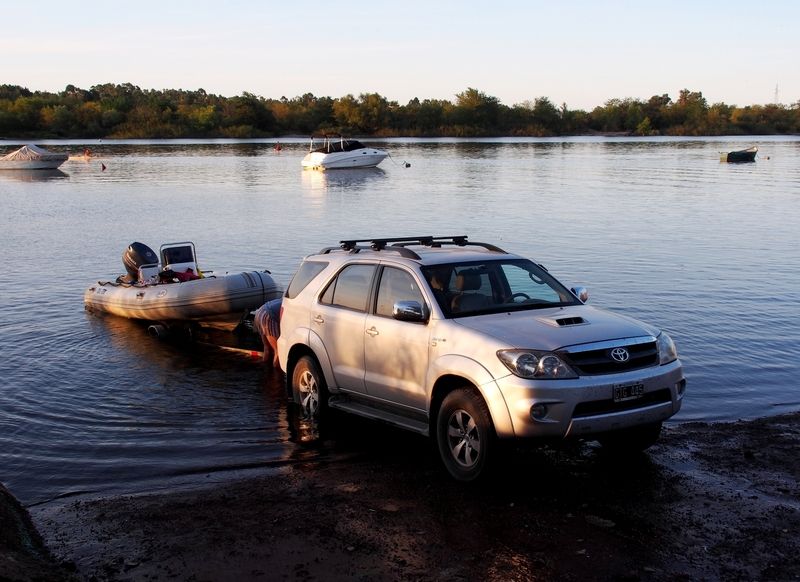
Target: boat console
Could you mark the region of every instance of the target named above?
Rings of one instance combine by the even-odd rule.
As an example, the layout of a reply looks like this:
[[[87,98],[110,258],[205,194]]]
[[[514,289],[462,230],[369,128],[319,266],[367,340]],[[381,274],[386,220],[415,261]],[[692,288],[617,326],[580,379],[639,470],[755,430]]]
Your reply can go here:
[[[203,277],[197,266],[195,247],[191,242],[168,243],[161,246],[158,254],[145,244],[138,242],[134,242],[129,245],[123,254],[122,259],[127,273],[118,279],[118,283],[147,285],[160,282],[159,275],[165,272],[172,274],[184,274],[191,270],[191,278]]]
[[[177,272],[185,272],[190,269],[197,275],[200,275],[197,265],[195,248],[192,242],[181,242],[179,243],[171,243],[165,244],[160,247],[161,263],[163,270],[171,270]]]

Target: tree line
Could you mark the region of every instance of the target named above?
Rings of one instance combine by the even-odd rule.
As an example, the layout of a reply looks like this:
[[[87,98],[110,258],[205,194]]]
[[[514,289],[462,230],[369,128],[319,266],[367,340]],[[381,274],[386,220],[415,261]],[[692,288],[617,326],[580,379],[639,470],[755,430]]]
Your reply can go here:
[[[349,94],[340,98],[318,97],[310,93],[292,98],[268,99],[247,92],[230,98],[200,90],[151,90],[127,83],[96,85],[87,90],[70,85],[58,93],[35,91],[16,85],[0,85],[0,136],[7,138],[251,138],[301,134],[340,133],[348,135],[422,137],[560,136],[598,133],[648,136],[653,135],[686,136],[787,134],[800,133],[800,101],[789,106],[777,104],[738,106],[721,103],[708,104],[701,92],[682,89],[675,101],[667,94],[655,95],[646,101],[638,99],[612,99],[590,111],[569,109],[565,103],[558,107],[545,96],[511,106],[477,89],[469,88],[455,96],[455,101],[414,98],[403,106],[376,93]]]

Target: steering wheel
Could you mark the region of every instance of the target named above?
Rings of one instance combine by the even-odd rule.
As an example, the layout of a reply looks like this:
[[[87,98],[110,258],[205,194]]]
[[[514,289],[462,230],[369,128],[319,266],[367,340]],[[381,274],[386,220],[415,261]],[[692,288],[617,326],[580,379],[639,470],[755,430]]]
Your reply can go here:
[[[518,298],[522,298],[523,302],[532,299],[526,293],[520,292],[518,292],[513,294],[508,298],[508,302],[517,303],[516,301],[513,301]]]

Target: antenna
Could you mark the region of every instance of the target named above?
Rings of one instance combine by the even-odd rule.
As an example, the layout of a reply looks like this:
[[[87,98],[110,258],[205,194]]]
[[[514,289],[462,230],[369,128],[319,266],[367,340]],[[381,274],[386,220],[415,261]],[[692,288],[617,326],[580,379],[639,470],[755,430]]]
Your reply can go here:
[[[778,103],[779,105],[779,88],[778,83],[776,83],[774,95],[774,99],[773,103],[777,105]]]

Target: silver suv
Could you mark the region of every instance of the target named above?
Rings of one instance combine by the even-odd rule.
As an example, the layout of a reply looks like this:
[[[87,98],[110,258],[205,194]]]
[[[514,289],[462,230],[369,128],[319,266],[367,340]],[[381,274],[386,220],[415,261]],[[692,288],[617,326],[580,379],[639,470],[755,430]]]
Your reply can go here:
[[[320,418],[329,406],[435,437],[443,464],[454,478],[468,482],[480,476],[497,455],[499,440],[527,438],[590,438],[614,449],[641,451],[657,441],[664,421],[679,411],[686,384],[674,343],[667,334],[638,320],[585,305],[589,293],[583,288],[567,289],[540,265],[490,244],[471,242],[463,236],[349,240],[305,258],[289,285],[282,304],[281,333],[278,343],[281,368],[286,372],[289,393],[309,417]]]

